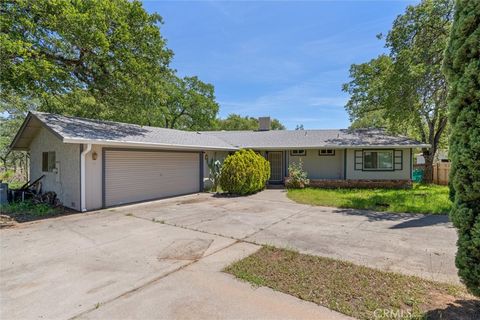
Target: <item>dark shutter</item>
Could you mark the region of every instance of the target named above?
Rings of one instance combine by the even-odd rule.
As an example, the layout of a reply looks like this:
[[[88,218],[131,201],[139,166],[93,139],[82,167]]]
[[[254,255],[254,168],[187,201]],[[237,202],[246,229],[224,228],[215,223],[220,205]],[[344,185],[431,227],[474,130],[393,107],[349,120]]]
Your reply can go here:
[[[362,170],[363,168],[363,154],[362,150],[355,150],[354,153],[354,170]]]
[[[48,161],[49,157],[49,153],[47,152],[43,152],[42,155],[42,172],[48,172],[49,170]]]
[[[394,153],[394,170],[403,170],[403,150],[395,150]]]

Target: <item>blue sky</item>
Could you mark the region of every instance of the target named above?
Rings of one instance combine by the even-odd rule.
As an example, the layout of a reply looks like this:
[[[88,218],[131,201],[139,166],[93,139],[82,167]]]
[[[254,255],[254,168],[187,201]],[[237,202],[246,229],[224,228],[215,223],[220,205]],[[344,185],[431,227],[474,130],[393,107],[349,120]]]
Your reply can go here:
[[[231,113],[254,116],[269,116],[277,118],[291,130],[298,124],[303,124],[305,128],[346,128],[350,122],[343,106],[349,97],[341,91],[341,84],[348,81],[348,71],[351,64],[365,62],[385,51],[384,43],[375,37],[379,32],[386,33],[397,15],[402,13],[408,5],[417,1],[385,1],[144,1],[144,7],[150,12],[158,12],[164,19],[164,24],[161,28],[162,34],[168,41],[168,46],[175,54],[172,65],[180,75],[197,75],[202,80],[213,84],[220,107],[220,116],[224,117]]]

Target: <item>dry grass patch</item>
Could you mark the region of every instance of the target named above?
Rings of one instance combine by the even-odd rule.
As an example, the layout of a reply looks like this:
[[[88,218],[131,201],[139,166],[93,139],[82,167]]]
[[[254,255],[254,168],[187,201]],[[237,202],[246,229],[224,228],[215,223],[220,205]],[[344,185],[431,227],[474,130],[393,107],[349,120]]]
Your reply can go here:
[[[232,274],[255,285],[268,287],[318,304],[348,315],[361,319],[415,319],[419,318],[434,319],[478,319],[480,308],[480,301],[469,295],[464,287],[428,281],[417,277],[382,271],[375,269],[356,265],[348,262],[327,258],[302,254],[293,251],[271,247],[263,247],[254,254],[227,267],[224,271]]]

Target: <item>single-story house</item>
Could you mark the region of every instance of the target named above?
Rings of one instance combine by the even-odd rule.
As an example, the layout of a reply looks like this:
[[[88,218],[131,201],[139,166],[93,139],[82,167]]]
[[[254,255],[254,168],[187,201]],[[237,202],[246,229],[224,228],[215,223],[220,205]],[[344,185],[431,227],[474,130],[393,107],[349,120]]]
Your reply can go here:
[[[390,181],[410,182],[413,162],[412,149],[429,146],[404,137],[386,135],[382,130],[269,130],[269,118],[261,118],[259,131],[232,131],[194,132],[64,116],[48,113],[30,112],[11,144],[10,149],[28,151],[30,155],[30,178],[34,180],[44,175],[41,181],[43,191],[54,191],[65,206],[80,211],[90,210],[202,191],[208,172],[207,160],[212,159],[222,160],[230,153],[243,148],[253,149],[266,157],[271,165],[270,184],[283,183],[288,174],[289,165],[301,159],[305,170],[312,182],[370,181]]]

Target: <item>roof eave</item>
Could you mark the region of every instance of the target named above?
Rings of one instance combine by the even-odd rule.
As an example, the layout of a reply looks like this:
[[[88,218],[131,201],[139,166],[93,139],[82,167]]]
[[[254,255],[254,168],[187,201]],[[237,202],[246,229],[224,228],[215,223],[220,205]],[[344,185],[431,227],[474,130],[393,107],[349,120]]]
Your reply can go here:
[[[21,126],[15,135],[12,141],[9,146],[8,153],[13,150],[17,150],[22,151],[25,149],[23,148],[16,148],[15,146],[24,130],[30,120],[32,116],[32,113],[30,112],[29,111]]]
[[[378,148],[378,149],[401,148],[429,148],[432,146],[429,144],[410,144],[408,145],[321,145],[299,146],[241,146],[238,148],[243,149],[268,150],[282,150],[305,149],[339,149],[373,149]]]
[[[14,151],[27,151],[30,149],[27,147],[16,147],[16,145],[20,139],[26,128],[32,119],[35,119],[39,121],[43,127],[50,131],[53,134],[59,139],[62,141],[64,140],[64,137],[60,135],[60,134],[50,127],[41,119],[33,112],[29,111],[19,130],[17,132],[15,136],[9,146],[9,152],[13,150]]]
[[[151,143],[131,141],[119,141],[96,139],[91,139],[69,138],[64,138],[63,141],[64,143],[87,144],[94,144],[107,146],[130,147],[141,147],[163,149],[177,150],[212,151],[233,151],[238,150],[238,148],[232,147],[222,147],[198,145],[181,145],[177,144],[157,143]]]

